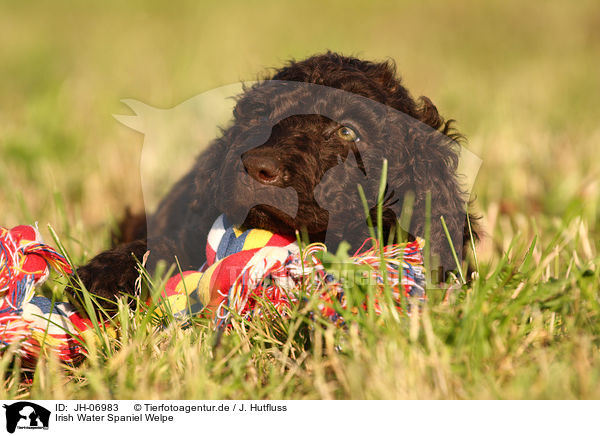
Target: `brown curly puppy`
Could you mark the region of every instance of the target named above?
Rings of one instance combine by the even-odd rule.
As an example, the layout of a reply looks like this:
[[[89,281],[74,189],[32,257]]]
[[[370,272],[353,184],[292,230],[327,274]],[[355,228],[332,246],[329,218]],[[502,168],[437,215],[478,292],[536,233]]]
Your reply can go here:
[[[439,217],[444,216],[454,244],[460,250],[467,243],[465,197],[459,186],[457,173],[459,134],[453,131],[428,98],[413,99],[398,77],[392,62],[374,63],[329,52],[300,61],[292,61],[269,78],[247,88],[237,102],[233,115],[233,123],[198,157],[194,166],[173,188],[148,220],[128,214],[123,224],[121,245],[98,255],[77,271],[89,291],[107,300],[103,304],[107,309],[119,293],[131,293],[138,274],[132,254],[139,259],[150,249],[150,266],[160,259],[172,261],[175,254],[183,268],[198,268],[203,264],[207,234],[213,222],[222,213],[247,228],[260,228],[283,234],[294,234],[296,230],[304,231],[311,241],[325,241],[332,250],[343,239],[357,249],[369,234],[363,206],[357,192],[357,184],[361,184],[369,201],[371,217],[375,220],[377,195],[383,159],[388,161],[382,231],[386,239],[395,232],[406,193],[414,193],[414,203],[410,228],[404,230],[411,237],[424,235],[427,193],[431,192],[431,252],[439,256],[442,269],[446,271],[455,266]]]

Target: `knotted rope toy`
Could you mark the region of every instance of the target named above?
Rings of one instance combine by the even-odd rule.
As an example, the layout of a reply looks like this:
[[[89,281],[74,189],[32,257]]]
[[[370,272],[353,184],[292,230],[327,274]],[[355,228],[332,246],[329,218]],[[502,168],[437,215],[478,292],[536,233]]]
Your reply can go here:
[[[317,295],[321,302],[318,306],[320,313],[338,326],[346,322],[334,308],[333,302],[343,309],[347,308],[343,282],[324,266],[319,254],[327,250],[323,244],[311,244],[301,250],[295,240],[260,229],[241,230],[228,222],[223,214],[215,222],[209,233],[206,247],[207,263],[198,271],[185,271],[170,278],[162,292],[155,311],[159,315],[170,313],[180,320],[195,314],[214,320],[216,328],[229,325],[232,311],[246,319],[270,315],[263,303],[268,302],[280,316],[287,317],[292,309],[310,295]],[[0,354],[13,343],[19,343],[18,353],[23,357],[24,366],[34,366],[42,348],[53,351],[64,363],[77,363],[85,357],[85,340],[93,340],[94,331],[91,321],[77,312],[70,303],[52,302],[47,298],[34,295],[35,288],[48,278],[51,267],[67,275],[73,271],[65,258],[43,242],[36,228],[29,226],[19,226],[10,230],[0,227]],[[387,282],[395,305],[400,310],[402,297],[425,298],[425,280],[422,251],[425,242],[418,237],[414,242],[384,246],[383,251]],[[382,313],[378,299],[383,295],[384,277],[381,268],[381,254],[378,247],[363,249],[369,239],[349,261],[364,267],[366,278],[378,288],[373,303],[376,314]]]
[[[167,307],[175,317],[185,317],[191,314],[197,314],[214,319],[217,326],[227,325],[232,311],[246,319],[265,315],[264,300],[268,301],[280,315],[286,316],[293,305],[297,305],[302,300],[301,291],[308,295],[318,294],[322,302],[318,307],[322,314],[338,325],[344,324],[344,319],[333,308],[331,303],[335,300],[346,310],[347,305],[342,282],[326,269],[319,257],[319,253],[326,251],[326,247],[320,243],[311,244],[301,251],[295,240],[263,230],[251,229],[243,231],[229,224],[225,216],[221,215],[210,230],[206,247],[207,263],[200,271],[187,271],[173,277],[167,283],[162,295],[162,306]],[[425,277],[422,252],[424,240],[418,237],[414,242],[384,246],[383,251],[388,285],[391,290],[394,303],[400,309],[402,297],[425,298]],[[381,254],[376,244],[371,248],[363,249],[371,240],[367,240],[350,260],[354,264],[366,267],[366,279],[375,284],[379,296],[383,295],[384,277],[381,268]],[[382,313],[377,299],[374,304],[376,314]]]
[[[91,326],[91,321],[79,315],[69,303],[54,303],[46,297],[35,296],[35,288],[47,279],[52,268],[64,274],[72,274],[72,269],[66,259],[49,246],[43,243],[41,236],[35,227],[22,225],[11,229],[0,227],[0,355],[12,344],[18,344],[17,353],[21,355],[24,367],[33,367],[43,347],[55,353],[62,362],[69,363],[76,363],[84,358],[83,338]]]

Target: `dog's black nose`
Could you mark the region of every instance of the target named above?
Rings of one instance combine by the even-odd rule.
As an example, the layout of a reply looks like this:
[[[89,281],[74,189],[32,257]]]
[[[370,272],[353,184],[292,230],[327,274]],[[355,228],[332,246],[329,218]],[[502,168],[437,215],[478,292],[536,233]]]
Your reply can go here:
[[[272,185],[277,185],[281,184],[283,176],[283,171],[279,162],[274,157],[261,154],[245,153],[242,156],[242,161],[244,168],[248,174],[256,180],[263,184]]]

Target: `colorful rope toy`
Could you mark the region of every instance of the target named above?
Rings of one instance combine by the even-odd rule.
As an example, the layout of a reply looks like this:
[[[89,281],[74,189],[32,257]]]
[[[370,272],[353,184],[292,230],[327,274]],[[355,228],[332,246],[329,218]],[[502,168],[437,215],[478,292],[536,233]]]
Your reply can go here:
[[[69,274],[73,271],[65,258],[43,242],[38,230],[31,226],[19,226],[12,229],[0,228],[0,355],[12,344],[18,344],[18,352],[22,357],[24,367],[33,367],[43,347],[54,352],[64,362],[75,363],[83,359],[84,351],[81,340],[86,331],[91,327],[90,321],[80,316],[69,303],[53,303],[47,298],[35,295],[35,288],[49,277],[51,267],[64,274]]]
[[[346,322],[334,306],[348,309],[343,282],[324,266],[318,255],[327,250],[323,244],[310,244],[301,251],[295,240],[263,230],[253,229],[243,231],[229,223],[223,214],[215,222],[208,236],[206,249],[207,263],[198,271],[186,271],[171,278],[162,292],[155,312],[159,315],[169,313],[181,320],[193,315],[213,319],[217,328],[230,325],[232,311],[246,319],[268,316],[272,313],[264,305],[265,300],[282,317],[288,316],[292,308],[311,295],[317,295],[320,300],[318,307],[322,315],[337,325],[342,325]],[[85,339],[93,340],[94,331],[92,322],[78,313],[69,303],[53,302],[43,296],[35,296],[35,288],[48,278],[51,268],[68,275],[73,271],[67,261],[51,247],[42,243],[40,234],[35,227],[19,226],[10,230],[0,227],[0,355],[15,342],[24,365],[33,367],[42,349],[53,351],[65,363],[77,363],[85,357]],[[390,245],[383,248],[387,279],[395,305],[400,311],[402,299],[408,297],[425,298],[425,280],[422,252],[425,241],[418,239],[410,243]],[[376,285],[377,290],[373,304],[376,314],[382,313],[378,299],[383,296],[384,278],[381,268],[381,254],[377,246],[365,249],[361,248],[349,261],[362,267],[363,277]]]
[[[346,310],[346,301],[342,282],[325,268],[317,254],[327,250],[323,244],[311,244],[301,251],[295,240],[263,230],[253,229],[243,231],[227,222],[226,217],[222,215],[217,220],[209,233],[206,250],[207,264],[199,271],[187,271],[173,277],[167,282],[159,307],[168,308],[175,317],[185,317],[191,314],[198,314],[214,319],[218,327],[229,324],[231,310],[247,319],[264,315],[265,310],[261,301],[268,300],[280,315],[285,316],[293,305],[297,305],[304,296],[299,295],[301,289],[308,295],[318,294],[323,302],[318,306],[322,314],[340,326],[345,321],[331,306],[334,299]],[[425,299],[425,278],[422,253],[424,241],[419,238],[411,243],[389,245],[383,248],[388,283],[396,306],[400,309],[402,296]],[[380,264],[381,255],[377,246],[366,249],[361,248],[350,259],[352,263],[366,267],[365,279],[376,284],[379,296],[383,293],[384,279]],[[375,301],[374,306],[376,314],[381,313],[379,302]],[[366,240],[364,246],[372,240]]]

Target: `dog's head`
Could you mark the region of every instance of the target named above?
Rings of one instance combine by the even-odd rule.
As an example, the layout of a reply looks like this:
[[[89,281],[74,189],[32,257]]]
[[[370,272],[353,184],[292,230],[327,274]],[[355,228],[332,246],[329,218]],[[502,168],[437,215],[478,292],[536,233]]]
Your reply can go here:
[[[389,167],[385,197],[383,227],[386,234],[394,229],[407,191],[416,195],[409,234],[423,235],[426,192],[432,192],[432,243],[444,257],[444,237],[435,220],[444,215],[455,243],[461,246],[465,215],[465,201],[456,179],[458,152],[454,136],[429,99],[422,97],[417,103],[402,84],[391,62],[375,63],[329,53],[297,62],[292,62],[277,71],[270,79],[262,81],[245,90],[234,108],[234,122],[215,143],[214,153],[220,154],[219,168],[215,168],[215,203],[220,210],[245,227],[261,228],[284,234],[292,234],[297,230],[304,230],[315,240],[339,242],[342,238],[358,244],[368,233],[363,205],[358,195],[357,184],[362,186],[368,200],[368,207],[374,213],[383,160],[387,159]]]

